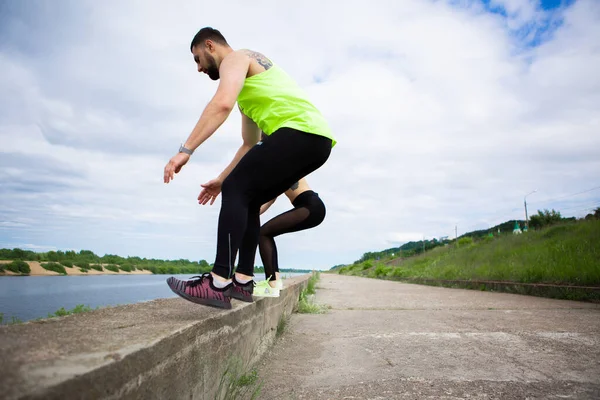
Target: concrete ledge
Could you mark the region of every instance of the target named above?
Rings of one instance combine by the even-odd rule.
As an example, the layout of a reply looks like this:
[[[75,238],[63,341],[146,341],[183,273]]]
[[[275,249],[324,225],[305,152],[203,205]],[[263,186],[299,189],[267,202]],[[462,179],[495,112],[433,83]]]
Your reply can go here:
[[[279,298],[256,298],[255,303],[245,303],[233,300],[233,310],[223,310],[197,305],[181,299],[161,299],[143,303],[107,308],[61,318],[30,322],[19,325],[0,327],[0,394],[5,399],[214,399],[231,356],[235,356],[245,365],[253,365],[274,341],[279,320],[297,307],[300,291],[305,288],[310,274],[285,280],[286,286]]]

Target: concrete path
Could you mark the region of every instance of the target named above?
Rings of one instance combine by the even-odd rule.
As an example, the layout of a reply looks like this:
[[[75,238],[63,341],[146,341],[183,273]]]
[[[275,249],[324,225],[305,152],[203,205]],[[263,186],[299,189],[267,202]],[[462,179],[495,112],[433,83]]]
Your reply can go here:
[[[455,399],[470,398],[505,399],[600,399],[600,305],[517,295],[433,287],[355,277],[321,274],[315,301],[333,307],[323,315],[293,314],[285,333],[263,357],[259,365],[259,375],[264,384],[260,399]]]

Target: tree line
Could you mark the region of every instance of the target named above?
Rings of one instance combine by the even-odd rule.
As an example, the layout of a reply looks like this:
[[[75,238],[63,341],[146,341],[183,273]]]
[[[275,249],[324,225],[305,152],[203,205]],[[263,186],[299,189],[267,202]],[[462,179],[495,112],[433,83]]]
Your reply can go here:
[[[143,258],[135,256],[122,257],[117,255],[107,254],[100,256],[89,250],[73,251],[59,251],[37,252],[16,248],[12,249],[2,248],[0,251],[0,260],[10,260],[33,261],[56,263],[69,267],[78,267],[84,269],[98,269],[101,264],[113,266],[124,271],[147,270],[155,274],[202,274],[210,271],[213,265],[203,259],[198,261],[191,261],[187,259],[169,260]],[[281,269],[281,272],[310,272],[310,270]],[[264,272],[263,266],[255,266],[255,273],[260,273]]]

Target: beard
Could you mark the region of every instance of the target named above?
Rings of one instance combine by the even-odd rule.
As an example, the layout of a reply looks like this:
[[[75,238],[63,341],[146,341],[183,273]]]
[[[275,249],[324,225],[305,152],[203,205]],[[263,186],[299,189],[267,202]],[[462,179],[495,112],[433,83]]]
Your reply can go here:
[[[208,76],[213,80],[218,80],[220,77],[219,70],[218,68],[215,60],[210,54],[206,54],[206,57],[208,60],[209,65],[206,69]]]

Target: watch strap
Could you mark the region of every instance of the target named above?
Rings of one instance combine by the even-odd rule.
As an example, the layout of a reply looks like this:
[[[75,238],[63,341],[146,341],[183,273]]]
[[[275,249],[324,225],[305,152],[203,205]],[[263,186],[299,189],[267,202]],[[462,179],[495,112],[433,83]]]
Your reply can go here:
[[[182,146],[184,145],[182,144],[179,149],[180,154],[181,153],[184,153],[190,155],[192,155],[194,151],[186,148],[186,147]]]

